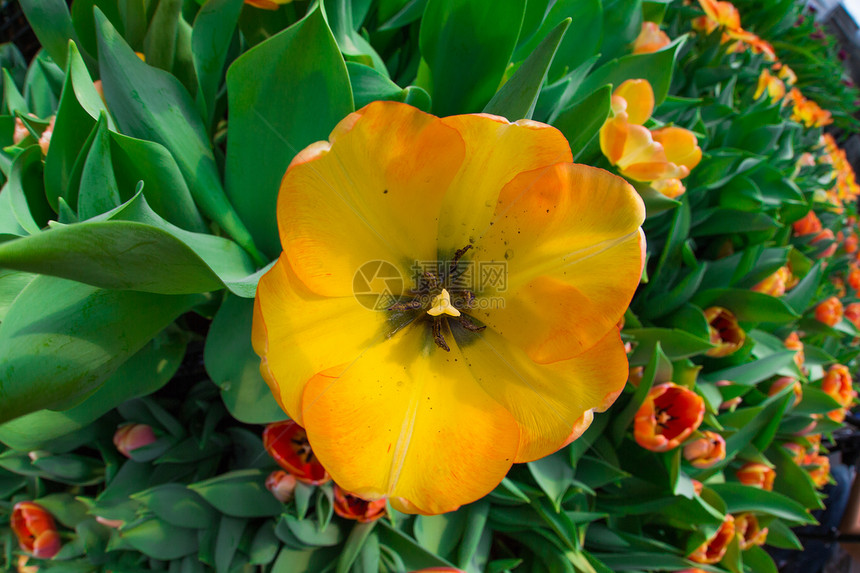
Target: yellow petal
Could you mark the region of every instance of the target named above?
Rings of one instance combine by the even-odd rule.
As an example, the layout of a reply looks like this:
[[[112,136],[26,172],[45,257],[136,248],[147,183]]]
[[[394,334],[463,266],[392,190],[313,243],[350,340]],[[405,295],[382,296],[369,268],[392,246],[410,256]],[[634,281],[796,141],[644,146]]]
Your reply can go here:
[[[627,107],[628,121],[633,124],[642,125],[650,118],[653,112],[655,103],[655,98],[653,90],[649,82],[643,79],[631,79],[625,81],[616,88],[612,95],[623,98],[627,103]]]
[[[259,281],[255,305],[252,339],[255,351],[261,356],[261,372],[276,399],[291,418],[302,425],[301,398],[305,383],[318,372],[354,360],[370,345],[385,339],[387,313],[368,309],[352,296],[344,297],[324,297],[311,292],[295,274],[283,256]]]
[[[361,266],[370,261],[383,260],[396,265],[406,278],[413,260],[435,260],[437,223],[441,203],[463,161],[464,145],[460,135],[437,118],[406,105],[390,102],[375,102],[344,119],[332,134],[332,143],[318,143],[296,157],[282,180],[277,209],[281,241],[288,259],[297,276],[314,292],[331,296],[350,296],[354,275]]]
[[[605,122],[599,132],[599,141],[602,153],[605,155],[612,165],[616,165],[623,156],[626,141],[629,131],[629,123],[625,112],[616,115]]]
[[[568,142],[560,132],[553,127],[529,120],[522,120],[512,123],[500,117],[479,114],[454,116],[442,119],[445,125],[455,128],[461,135],[466,146],[466,156],[461,170],[452,183],[453,191],[445,197],[438,225],[439,258],[449,258],[457,250],[477,241],[490,227],[500,189],[521,172],[548,167],[560,162],[570,162],[572,157]]]
[[[690,131],[686,129],[678,127],[667,127],[661,129],[652,131],[652,138],[663,146],[667,160],[677,165],[685,167],[690,170],[697,166],[701,159],[702,155],[702,151],[698,145],[697,137]]]
[[[522,174],[502,190],[491,232],[476,244],[474,259],[479,269],[500,262],[506,269],[506,281],[502,286],[484,284],[472,315],[522,348],[537,362],[548,363],[573,357],[597,343],[621,318],[639,282],[645,244],[639,228],[645,218],[645,209],[640,197],[626,181],[603,170],[577,164],[562,164],[551,169]],[[503,305],[488,304],[497,297],[503,297]]]
[[[439,513],[453,510],[486,494],[498,484],[511,466],[518,447],[519,429],[511,415],[472,379],[470,368],[455,349],[448,353],[436,347],[423,328],[401,332],[389,340],[371,347],[352,363],[321,373],[308,383],[303,400],[304,421],[314,453],[341,487],[367,499],[389,498],[394,507],[412,513]]]
[[[611,405],[623,389],[628,375],[628,364],[624,348],[617,329],[613,329],[588,351],[574,358],[545,365],[535,364],[524,352],[488,328],[478,335],[455,327],[454,337],[473,374],[485,390],[511,413],[520,425],[521,431],[520,443],[515,462],[531,461],[550,454],[579,436],[592,421],[592,410],[603,411]]]

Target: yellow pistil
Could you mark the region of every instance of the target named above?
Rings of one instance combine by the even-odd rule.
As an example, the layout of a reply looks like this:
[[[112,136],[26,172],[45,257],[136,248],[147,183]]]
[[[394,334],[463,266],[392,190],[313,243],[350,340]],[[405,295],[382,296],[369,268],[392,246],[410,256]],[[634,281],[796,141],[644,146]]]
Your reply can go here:
[[[445,314],[455,317],[459,317],[461,314],[459,310],[452,306],[449,293],[447,289],[443,289],[440,294],[434,297],[431,304],[431,308],[426,312],[433,317]]]

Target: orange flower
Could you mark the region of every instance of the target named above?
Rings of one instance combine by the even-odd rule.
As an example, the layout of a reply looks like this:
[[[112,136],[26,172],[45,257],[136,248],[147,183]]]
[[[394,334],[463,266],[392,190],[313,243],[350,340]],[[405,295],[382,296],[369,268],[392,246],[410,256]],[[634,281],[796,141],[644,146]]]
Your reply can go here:
[[[821,389],[833,398],[842,406],[847,408],[851,406],[857,393],[853,389],[851,373],[845,365],[835,364],[829,368],[822,381]]]
[[[47,155],[48,152],[53,131],[56,117],[52,116],[47,127],[45,128],[40,137],[38,143],[42,151],[43,155]]]
[[[700,7],[704,10],[705,16],[694,20],[693,27],[698,30],[702,30],[709,33],[720,27],[733,31],[741,31],[740,15],[736,7],[728,1],[704,0],[699,0]]]
[[[843,314],[843,306],[840,300],[836,296],[832,296],[825,300],[818,305],[815,310],[815,318],[819,321],[831,327],[835,326],[842,318]]]
[[[726,455],[726,444],[725,440],[719,433],[711,431],[704,431],[702,436],[690,441],[684,446],[683,455],[695,468],[708,468],[725,459]]]
[[[634,421],[634,438],[639,445],[649,450],[661,452],[676,448],[696,430],[703,420],[705,407],[703,398],[691,390],[667,381],[652,388],[637,412]]]
[[[772,396],[778,393],[788,386],[792,386],[792,390],[794,397],[794,407],[801,402],[803,393],[801,384],[798,380],[787,376],[783,376],[774,381],[768,390],[768,396]]]
[[[843,316],[853,324],[856,328],[860,329],[860,303],[856,302],[855,303],[851,303],[845,307]]]
[[[502,480],[514,462],[527,462],[548,455],[578,437],[591,423],[594,412],[606,410],[623,390],[628,374],[628,360],[616,325],[638,285],[644,259],[644,204],[629,183],[602,170],[574,164],[568,142],[557,129],[525,119],[512,124],[500,117],[480,114],[437,118],[401,103],[375,102],[343,119],[327,142],[314,143],[295,157],[282,180],[277,210],[283,254],[258,283],[252,338],[255,350],[262,358],[261,371],[284,411],[305,428],[314,453],[341,487],[369,501],[386,497],[396,510],[429,514],[450,511],[487,494]]]
[[[665,196],[674,199],[685,193],[686,188],[679,178],[671,178],[667,179],[662,179],[651,182],[651,187],[663,194]]]
[[[741,513],[735,517],[735,528],[739,538],[741,549],[746,550],[756,545],[760,546],[765,544],[768,532],[768,528],[761,528],[755,515],[751,513]]]
[[[830,242],[825,249],[815,256],[819,259],[831,257],[835,252],[838,246],[835,240],[834,234],[831,229],[822,229],[810,242],[810,246],[820,242]]]
[[[702,153],[694,134],[688,130],[677,127],[669,127],[652,132],[642,125],[652,114],[654,103],[653,89],[646,80],[627,80],[613,94],[613,117],[609,118],[600,129],[600,148],[611,164],[617,166],[622,175],[638,181],[652,181],[664,179],[682,179],[700,162]]]
[[[704,484],[698,480],[694,479],[691,479],[694,491],[696,495],[701,495],[702,492],[704,487]]]
[[[820,232],[822,229],[822,224],[814,211],[810,210],[803,218],[792,223],[794,236],[800,236]]]
[[[855,291],[860,290],[860,268],[857,264],[852,264],[848,276],[848,283]]]
[[[751,290],[777,297],[784,295],[787,290],[796,284],[796,280],[788,266],[784,265],[776,271],[754,286]]]
[[[786,89],[784,83],[779,79],[769,73],[767,69],[763,69],[759,77],[757,86],[753,99],[757,99],[766,93],[772,103],[779,101],[786,95]]]
[[[802,372],[805,364],[804,346],[803,342],[800,340],[799,335],[796,331],[792,331],[786,338],[784,342],[785,349],[794,350],[796,351],[794,358],[794,362]]]
[[[716,346],[708,350],[705,354],[712,357],[724,357],[734,353],[742,347],[746,339],[746,334],[739,326],[736,318],[732,312],[722,307],[710,307],[703,312],[709,325],[710,337],[710,342]]]
[[[733,410],[737,406],[742,403],[742,396],[737,396],[728,400],[724,400],[719,407],[720,410]],[[718,387],[723,387],[732,386],[733,382],[726,380],[721,380],[714,383]]]
[[[21,549],[40,559],[49,559],[55,556],[60,550],[61,542],[54,519],[43,507],[33,502],[25,501],[14,504],[11,520],[11,527],[18,539]]]
[[[410,573],[465,573],[463,570],[451,567],[435,567],[431,568],[428,568],[417,570]]]
[[[13,144],[17,145],[20,143],[30,135],[30,132],[20,117],[16,116],[15,119],[13,135]]]
[[[761,463],[749,462],[745,464],[736,472],[736,476],[740,482],[746,485],[769,491],[772,490],[775,477],[775,471],[771,468]]]
[[[700,546],[692,553],[687,557],[692,561],[705,564],[712,564],[717,563],[722,559],[726,552],[729,544],[733,539],[735,535],[735,526],[733,516],[729,514],[725,516],[723,523],[714,535]]]
[[[273,495],[277,499],[282,503],[286,503],[292,499],[297,485],[297,478],[293,474],[280,470],[274,470],[267,478],[265,483],[266,487]]]
[[[854,233],[850,233],[845,239],[843,243],[843,248],[846,254],[855,254],[858,250],[858,236]]]
[[[313,485],[318,485],[326,482],[331,479],[327,471],[316,457],[311,447],[304,429],[292,420],[268,424],[263,433],[263,444],[270,456],[283,468],[292,474],[301,482]]]
[[[815,102],[804,97],[796,87],[788,92],[788,100],[792,106],[791,119],[803,124],[807,127],[820,127],[828,125],[832,122],[832,117],[830,112],[822,109]]]
[[[671,41],[667,34],[661,30],[658,24],[646,20],[642,25],[641,31],[634,42],[633,47],[633,53],[636,54],[650,53],[658,51],[668,45]]]
[[[787,86],[792,86],[796,83],[797,79],[796,75],[790,67],[780,62],[776,62],[773,66],[772,69],[777,72],[777,77],[781,79]]]
[[[805,455],[806,449],[804,446],[795,442],[787,442],[782,444],[782,446],[791,453],[792,459],[796,464],[800,465]]]
[[[280,5],[292,3],[292,0],[244,0],[245,4],[258,8],[273,11],[278,9]]]
[[[113,438],[113,442],[118,451],[127,457],[131,458],[131,452],[137,449],[150,444],[156,441],[156,437],[152,428],[145,424],[126,424],[117,429]]]
[[[829,459],[826,455],[810,454],[803,459],[803,466],[815,466],[805,468],[807,471],[816,487],[820,488],[828,483],[830,472],[830,464]]]
[[[355,520],[362,523],[371,522],[383,516],[386,510],[386,502],[385,498],[372,501],[368,501],[347,492],[335,484],[334,489],[334,510],[336,514],[344,518]]]

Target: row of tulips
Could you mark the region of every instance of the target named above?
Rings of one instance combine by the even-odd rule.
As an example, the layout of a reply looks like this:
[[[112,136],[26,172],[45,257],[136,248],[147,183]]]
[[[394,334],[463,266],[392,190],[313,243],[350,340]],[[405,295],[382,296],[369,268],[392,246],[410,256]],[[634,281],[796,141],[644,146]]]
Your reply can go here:
[[[847,112],[858,95],[838,77],[816,77],[833,53],[798,3],[700,0],[510,0],[214,0],[104,1],[20,0],[44,48],[28,65],[12,45],[0,48],[3,89],[0,118],[0,323],[0,523],[4,566],[21,571],[522,572],[605,573],[613,571],[776,572],[770,549],[801,549],[794,527],[813,523],[830,480],[829,446],[857,399],[853,384],[860,333],[860,282],[855,175],[830,126],[857,130]]]

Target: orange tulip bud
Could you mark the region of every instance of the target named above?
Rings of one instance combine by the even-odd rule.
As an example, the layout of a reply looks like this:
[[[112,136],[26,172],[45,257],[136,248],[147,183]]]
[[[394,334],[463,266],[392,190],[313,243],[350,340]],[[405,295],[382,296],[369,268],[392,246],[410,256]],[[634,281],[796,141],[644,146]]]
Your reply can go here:
[[[852,264],[848,276],[848,284],[856,291],[860,290],[860,267],[856,264]]]
[[[857,328],[860,329],[860,303],[855,302],[850,304],[845,307],[843,316]]]
[[[792,390],[794,397],[794,401],[793,405],[795,406],[801,402],[803,393],[801,384],[798,380],[793,378],[784,376],[779,378],[773,382],[768,390],[768,396],[774,396],[788,386],[792,386]]]
[[[662,145],[668,161],[674,164],[685,168],[689,172],[698,165],[702,157],[702,151],[698,144],[696,136],[689,130],[678,127],[666,127],[652,131],[652,136],[654,140]]]
[[[671,41],[667,34],[661,30],[658,24],[646,20],[642,25],[641,31],[634,42],[633,47],[633,54],[651,53],[659,50],[668,45]]]
[[[297,485],[297,480],[295,476],[282,470],[274,470],[267,478],[265,483],[266,487],[273,495],[277,499],[282,503],[286,503],[292,499]]]
[[[13,144],[17,144],[23,141],[30,133],[21,118],[16,116],[15,119],[13,135]]]
[[[778,77],[783,80],[786,85],[791,86],[795,84],[797,80],[797,76],[790,67],[784,64],[778,62],[773,65],[773,70],[776,71]]]
[[[797,332],[793,330],[784,341],[784,346],[788,349],[796,351],[794,358],[794,361],[798,368],[802,370],[805,363],[804,346]]]
[[[821,252],[816,255],[816,258],[822,259],[831,257],[835,252],[838,245],[835,239],[834,232],[830,229],[823,229],[810,241],[810,245],[814,245],[817,243],[829,243]]]
[[[851,374],[846,366],[839,364],[835,364],[829,368],[822,381],[821,386],[822,390],[836,400],[843,407],[829,412],[826,415],[832,420],[840,423],[844,420],[846,413],[846,409],[851,407],[855,398],[857,393],[853,388]]]
[[[766,93],[771,102],[774,103],[782,99],[786,93],[786,89],[784,83],[779,79],[769,73],[767,69],[763,69],[759,77],[757,86],[753,99],[757,99]]]
[[[151,427],[145,424],[135,424],[133,423],[124,425],[118,428],[113,437],[113,442],[119,452],[125,456],[131,458],[130,453],[137,449],[150,444],[156,441],[156,437]]]
[[[703,398],[691,390],[667,381],[651,389],[635,416],[634,423],[634,438],[639,445],[649,450],[661,452],[676,448],[697,429],[703,420],[705,407]]]
[[[815,318],[819,321],[831,327],[835,326],[842,319],[843,313],[843,306],[840,300],[836,296],[832,296],[821,303],[815,308]]]
[[[49,559],[55,556],[60,550],[61,542],[54,519],[42,506],[32,502],[25,501],[14,504],[11,520],[11,527],[18,539],[21,548],[35,557],[42,559]]]
[[[792,224],[794,236],[800,236],[818,232],[822,230],[822,224],[814,211],[810,210],[804,217]]]
[[[712,357],[724,357],[734,353],[742,347],[746,339],[746,334],[739,326],[736,318],[732,312],[722,307],[710,307],[703,312],[709,324],[710,342],[716,346],[708,350],[705,354]]]
[[[830,472],[830,462],[827,456],[815,454],[809,454],[803,459],[803,466],[815,466],[805,468],[807,471],[816,487],[820,488],[828,483]]]
[[[55,120],[55,116],[52,116],[48,125],[42,133],[38,143],[43,153],[43,155],[47,155],[54,127]]]
[[[292,3],[292,0],[245,0],[244,3],[250,6],[266,10],[274,11],[278,9],[280,5]]]
[[[679,178],[670,178],[668,179],[661,179],[651,182],[651,187],[667,197],[674,199],[685,193],[686,188]]]
[[[704,487],[704,484],[698,480],[694,479],[691,479],[694,491],[697,495],[701,495],[702,492]]]
[[[735,516],[735,528],[739,538],[741,549],[746,550],[756,545],[760,546],[765,544],[768,532],[768,528],[760,528],[758,521],[755,515],[750,513],[743,513]]]
[[[736,472],[736,476],[740,482],[746,485],[769,491],[772,490],[775,477],[775,471],[771,468],[761,463],[751,462],[747,462]]]
[[[270,456],[284,469],[292,474],[301,482],[313,485],[318,485],[329,481],[330,477],[324,467],[314,455],[304,429],[292,420],[268,424],[263,433],[263,444]]]
[[[386,508],[386,503],[385,499],[380,499],[372,501],[367,501],[343,490],[335,484],[334,489],[334,511],[341,517],[358,521],[364,523],[376,520],[384,515]]]
[[[792,457],[792,459],[796,464],[800,465],[805,455],[806,448],[802,445],[795,442],[787,442],[782,444],[782,447],[789,451]]]
[[[751,290],[777,297],[784,295],[787,289],[794,285],[792,280],[794,277],[786,264],[760,282],[753,286]]]
[[[702,436],[693,440],[684,445],[683,456],[696,468],[708,468],[725,459],[726,455],[726,444],[725,440],[719,433],[711,431],[705,431]]]
[[[730,515],[726,515],[723,523],[713,537],[709,539],[688,556],[690,560],[698,563],[711,564],[719,562],[725,554],[729,544],[735,536],[735,531],[734,518]]]

